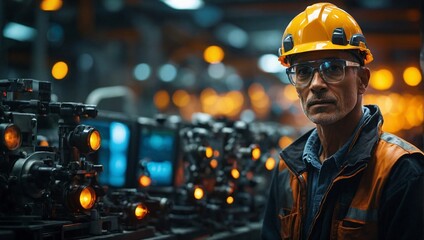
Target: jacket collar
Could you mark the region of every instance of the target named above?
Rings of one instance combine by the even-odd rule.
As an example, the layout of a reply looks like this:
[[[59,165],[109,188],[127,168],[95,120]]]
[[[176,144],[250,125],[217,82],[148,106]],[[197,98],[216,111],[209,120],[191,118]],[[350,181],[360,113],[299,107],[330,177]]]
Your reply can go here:
[[[383,123],[383,118],[377,105],[365,105],[364,107],[369,109],[370,113],[370,117],[361,125],[356,133],[346,156],[348,158],[346,162],[348,166],[354,166],[362,162],[368,161],[372,154],[375,144],[378,140],[381,133],[381,127]],[[311,129],[286,148],[280,152],[280,156],[286,164],[294,173],[298,175],[306,171],[306,166],[302,158],[304,147],[309,137],[314,129]]]

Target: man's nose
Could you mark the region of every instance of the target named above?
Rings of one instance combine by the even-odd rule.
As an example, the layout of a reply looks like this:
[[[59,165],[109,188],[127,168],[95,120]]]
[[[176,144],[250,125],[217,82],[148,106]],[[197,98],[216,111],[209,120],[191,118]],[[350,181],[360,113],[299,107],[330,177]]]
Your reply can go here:
[[[323,78],[322,74],[320,73],[318,69],[316,69],[313,73],[313,75],[310,83],[310,87],[311,89],[320,90],[323,88],[327,88],[327,85],[324,79]]]

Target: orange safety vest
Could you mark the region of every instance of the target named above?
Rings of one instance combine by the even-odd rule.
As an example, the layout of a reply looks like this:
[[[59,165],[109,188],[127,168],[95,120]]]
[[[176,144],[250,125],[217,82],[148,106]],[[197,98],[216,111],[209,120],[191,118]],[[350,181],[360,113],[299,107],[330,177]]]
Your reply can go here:
[[[399,159],[406,154],[423,153],[419,149],[398,137],[388,133],[382,133],[376,146],[375,151],[367,165],[365,165],[351,175],[347,176],[339,176],[334,179],[330,188],[338,181],[355,177],[358,174],[362,174],[359,184],[344,218],[339,221],[333,213],[330,235],[330,239],[376,239],[378,232],[378,213],[379,201],[386,182],[392,168]],[[291,195],[293,206],[283,206],[285,212],[290,214],[280,214],[281,226],[281,239],[300,239],[302,228],[302,216],[304,216],[306,207],[306,191],[307,173],[305,172],[298,176],[290,173],[290,181],[286,181],[291,185],[286,188],[285,196]],[[287,170],[284,161],[280,161],[279,172]],[[325,202],[326,195],[324,198],[321,205]],[[335,206],[336,212],[339,206]],[[317,218],[321,212],[320,208]]]

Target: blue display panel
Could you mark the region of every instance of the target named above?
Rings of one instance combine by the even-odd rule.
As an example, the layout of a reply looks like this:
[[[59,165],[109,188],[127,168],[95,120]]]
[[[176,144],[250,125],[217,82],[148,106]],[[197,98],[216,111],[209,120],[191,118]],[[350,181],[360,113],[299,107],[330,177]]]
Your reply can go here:
[[[174,168],[176,156],[176,132],[173,130],[160,129],[143,126],[140,130],[140,145],[138,149],[139,163],[145,167],[152,181],[151,186],[172,186],[174,181]]]
[[[126,180],[126,175],[130,144],[130,127],[125,123],[116,121],[100,120],[89,120],[84,122],[84,124],[90,125],[98,129],[101,135],[102,141],[101,147],[97,153],[97,163],[103,165],[103,171],[99,175],[99,182],[104,185],[108,185],[114,187],[124,187]]]

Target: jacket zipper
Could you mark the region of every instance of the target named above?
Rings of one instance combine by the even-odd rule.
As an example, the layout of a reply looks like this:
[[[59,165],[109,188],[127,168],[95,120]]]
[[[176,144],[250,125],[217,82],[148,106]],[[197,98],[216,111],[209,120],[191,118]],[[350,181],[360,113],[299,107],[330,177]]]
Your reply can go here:
[[[339,176],[334,179],[328,188],[324,195],[318,210],[317,214],[312,221],[310,229],[308,231],[307,235],[307,239],[309,239],[315,224],[321,213],[323,204],[326,200],[328,194],[332,188],[335,183],[340,180],[354,177],[355,176],[361,172],[366,166],[367,165],[363,165],[355,171],[352,175],[344,176]],[[359,137],[360,133],[361,133],[363,128],[363,127],[367,124],[363,123],[358,130],[357,130],[347,151],[346,154],[350,152]],[[344,166],[340,173],[344,171],[347,167],[348,166]]]
[[[297,176],[300,183],[299,190],[299,192],[301,200],[299,203],[300,220],[299,227],[299,239],[302,239],[303,229],[304,216],[305,216],[304,212],[306,207],[306,181],[303,175],[301,174]]]
[[[322,208],[329,192],[330,192],[333,187],[334,184],[339,181],[343,179],[347,179],[351,178],[355,176],[364,170],[367,165],[368,164],[364,164],[353,173],[354,174],[349,175],[339,176],[334,179],[328,188],[324,195],[318,210],[317,214],[314,218],[312,222],[311,227],[308,232],[307,237],[307,239],[309,239],[315,224],[318,218],[319,218],[322,211]],[[347,167],[346,165],[340,172],[343,172]]]

